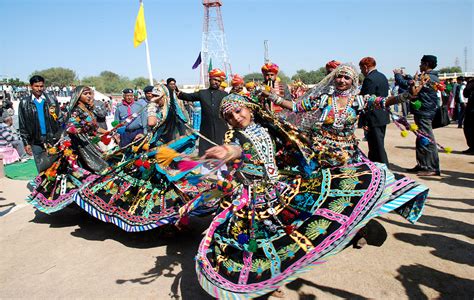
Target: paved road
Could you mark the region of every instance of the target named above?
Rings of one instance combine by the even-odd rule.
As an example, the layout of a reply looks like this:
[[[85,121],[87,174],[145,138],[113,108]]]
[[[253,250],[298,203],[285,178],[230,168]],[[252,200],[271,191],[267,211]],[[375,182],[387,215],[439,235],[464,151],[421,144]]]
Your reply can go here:
[[[157,231],[134,234],[125,233],[111,225],[95,220],[73,206],[53,215],[46,215],[35,211],[23,200],[27,193],[26,182],[5,179],[0,179],[0,298],[144,298],[167,299],[210,299],[196,281],[193,258],[200,238],[210,219],[193,220],[191,232],[167,239],[160,236]],[[381,247],[367,246],[360,250],[349,248],[322,265],[315,268],[284,288],[286,299],[378,298],[391,299],[463,298],[470,299],[474,298],[474,219],[474,157],[460,154],[466,147],[461,130],[452,126],[434,131],[441,144],[452,146],[455,151],[450,155],[440,154],[443,173],[442,177],[427,177],[418,179],[430,187],[431,191],[425,214],[416,225],[411,225],[394,213],[377,219],[387,232],[387,239]],[[414,137],[401,138],[393,123],[388,129],[386,144],[392,170],[402,172],[404,168],[415,166]]]

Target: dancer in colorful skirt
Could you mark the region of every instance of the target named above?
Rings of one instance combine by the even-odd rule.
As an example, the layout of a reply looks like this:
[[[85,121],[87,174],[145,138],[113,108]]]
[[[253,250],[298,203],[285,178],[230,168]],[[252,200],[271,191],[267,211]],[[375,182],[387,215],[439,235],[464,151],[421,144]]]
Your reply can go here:
[[[133,232],[149,230],[167,224],[174,224],[179,218],[178,210],[190,200],[210,189],[212,182],[200,179],[198,183],[192,179],[203,165],[212,169],[212,162],[196,163],[185,159],[194,152],[197,136],[193,134],[180,137],[180,130],[185,128],[186,115],[175,99],[171,99],[170,94],[166,86],[159,83],[153,90],[154,96],[148,105],[148,121],[152,129],[143,139],[125,148],[115,152],[112,156],[121,158],[108,172],[85,185],[77,192],[75,199],[77,204],[93,216],[103,221],[112,223],[124,230]],[[195,209],[193,215],[208,214],[216,209],[208,206],[200,206]],[[188,163],[183,168],[184,160]]]
[[[92,143],[92,139],[97,138],[103,130],[98,127],[92,108],[94,96],[92,88],[84,86],[77,86],[71,99],[68,116],[66,122],[66,131],[57,143],[48,148],[48,155],[44,155],[42,159],[51,161],[51,166],[39,174],[34,181],[35,188],[27,199],[28,202],[33,205],[39,210],[46,213],[51,213],[60,210],[74,201],[73,196],[82,185],[94,179],[101,172],[108,168],[108,164],[102,157],[102,152],[96,144]]]
[[[212,296],[225,299],[249,298],[260,296],[275,290],[287,282],[293,280],[302,272],[344,249],[358,231],[371,219],[389,210],[385,206],[395,191],[393,174],[373,163],[363,161],[332,168],[314,168],[309,161],[316,155],[305,145],[305,137],[293,126],[277,118],[243,96],[232,94],[223,99],[221,106],[222,115],[233,129],[227,132],[224,146],[216,146],[206,151],[206,157],[229,160],[231,169],[225,178],[233,184],[224,188],[226,196],[221,199],[217,213],[199,247],[195,262],[200,285]],[[427,189],[422,187],[411,198],[418,196],[424,201]],[[411,215],[415,220],[421,214],[421,210],[410,210]]]
[[[106,131],[98,128],[90,106],[93,98],[93,91],[87,87],[78,86],[71,101],[71,107],[65,134],[58,144],[48,150],[56,158],[51,167],[39,174],[35,181],[37,186],[27,200],[41,211],[48,213],[60,210],[74,201],[82,208],[93,216],[105,222],[110,222],[127,231],[144,231],[177,221],[178,209],[201,192],[210,188],[209,183],[201,180],[199,184],[187,181],[191,172],[198,169],[202,164],[194,163],[184,169],[179,167],[185,157],[193,152],[197,137],[192,134],[164,143],[163,138],[165,122],[170,118],[171,104],[167,88],[161,84],[157,89],[157,102],[163,101],[164,105],[160,109],[160,115],[165,117],[144,137],[123,148],[116,147],[103,153],[97,145],[104,144],[110,145],[112,137],[126,127],[125,123],[115,123],[112,131]],[[172,135],[177,133],[173,130],[169,130]],[[206,207],[203,213],[211,209]],[[128,121],[133,122],[133,115]],[[206,164],[213,163],[206,160]],[[175,106],[174,111],[178,111]]]

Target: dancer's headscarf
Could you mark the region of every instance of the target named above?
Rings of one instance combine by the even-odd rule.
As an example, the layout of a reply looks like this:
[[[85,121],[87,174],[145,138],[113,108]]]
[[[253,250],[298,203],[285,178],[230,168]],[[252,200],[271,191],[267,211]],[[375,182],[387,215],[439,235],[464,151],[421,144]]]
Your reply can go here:
[[[68,109],[69,114],[76,105],[79,100],[82,93],[86,90],[91,90],[93,89],[87,86],[80,85],[75,88],[71,97],[70,103]]]
[[[318,97],[324,94],[332,94],[336,91],[335,84],[335,79],[340,75],[345,75],[349,76],[352,80],[352,85],[350,89],[344,92],[348,95],[351,96],[358,94],[359,77],[359,73],[353,65],[348,63],[345,63],[340,65],[317,84],[313,87],[308,90],[305,94],[296,100],[303,99],[309,97]]]
[[[252,110],[256,109],[260,106],[259,105],[255,103],[249,98],[239,94],[233,93],[224,97],[221,102],[220,107],[220,113],[223,118],[224,118],[227,113],[232,111],[237,108],[242,107],[247,107]]]

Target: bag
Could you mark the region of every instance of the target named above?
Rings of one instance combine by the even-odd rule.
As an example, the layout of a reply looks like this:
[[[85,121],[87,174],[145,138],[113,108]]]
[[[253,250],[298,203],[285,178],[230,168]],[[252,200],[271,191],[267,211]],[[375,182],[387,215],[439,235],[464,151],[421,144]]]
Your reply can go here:
[[[442,105],[438,107],[437,108],[433,121],[432,119],[432,127],[433,129],[437,128],[444,127],[450,124],[450,120],[447,107],[448,106]]]

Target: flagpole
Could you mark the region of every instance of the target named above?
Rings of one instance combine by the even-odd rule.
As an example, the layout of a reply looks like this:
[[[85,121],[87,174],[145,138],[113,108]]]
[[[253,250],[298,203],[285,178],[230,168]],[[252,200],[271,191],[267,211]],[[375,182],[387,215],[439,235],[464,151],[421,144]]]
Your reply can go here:
[[[148,37],[147,36],[145,40],[146,52],[147,64],[149,79],[151,87],[152,86],[154,85],[153,80],[152,70],[151,65],[151,61],[150,57],[148,41]],[[143,0],[139,0],[140,5],[143,5],[143,9],[144,9]]]
[[[147,64],[149,79],[151,87],[152,86],[154,86],[152,71],[151,64],[149,49],[148,43],[148,39],[149,38],[145,39],[146,52],[147,60]]]

